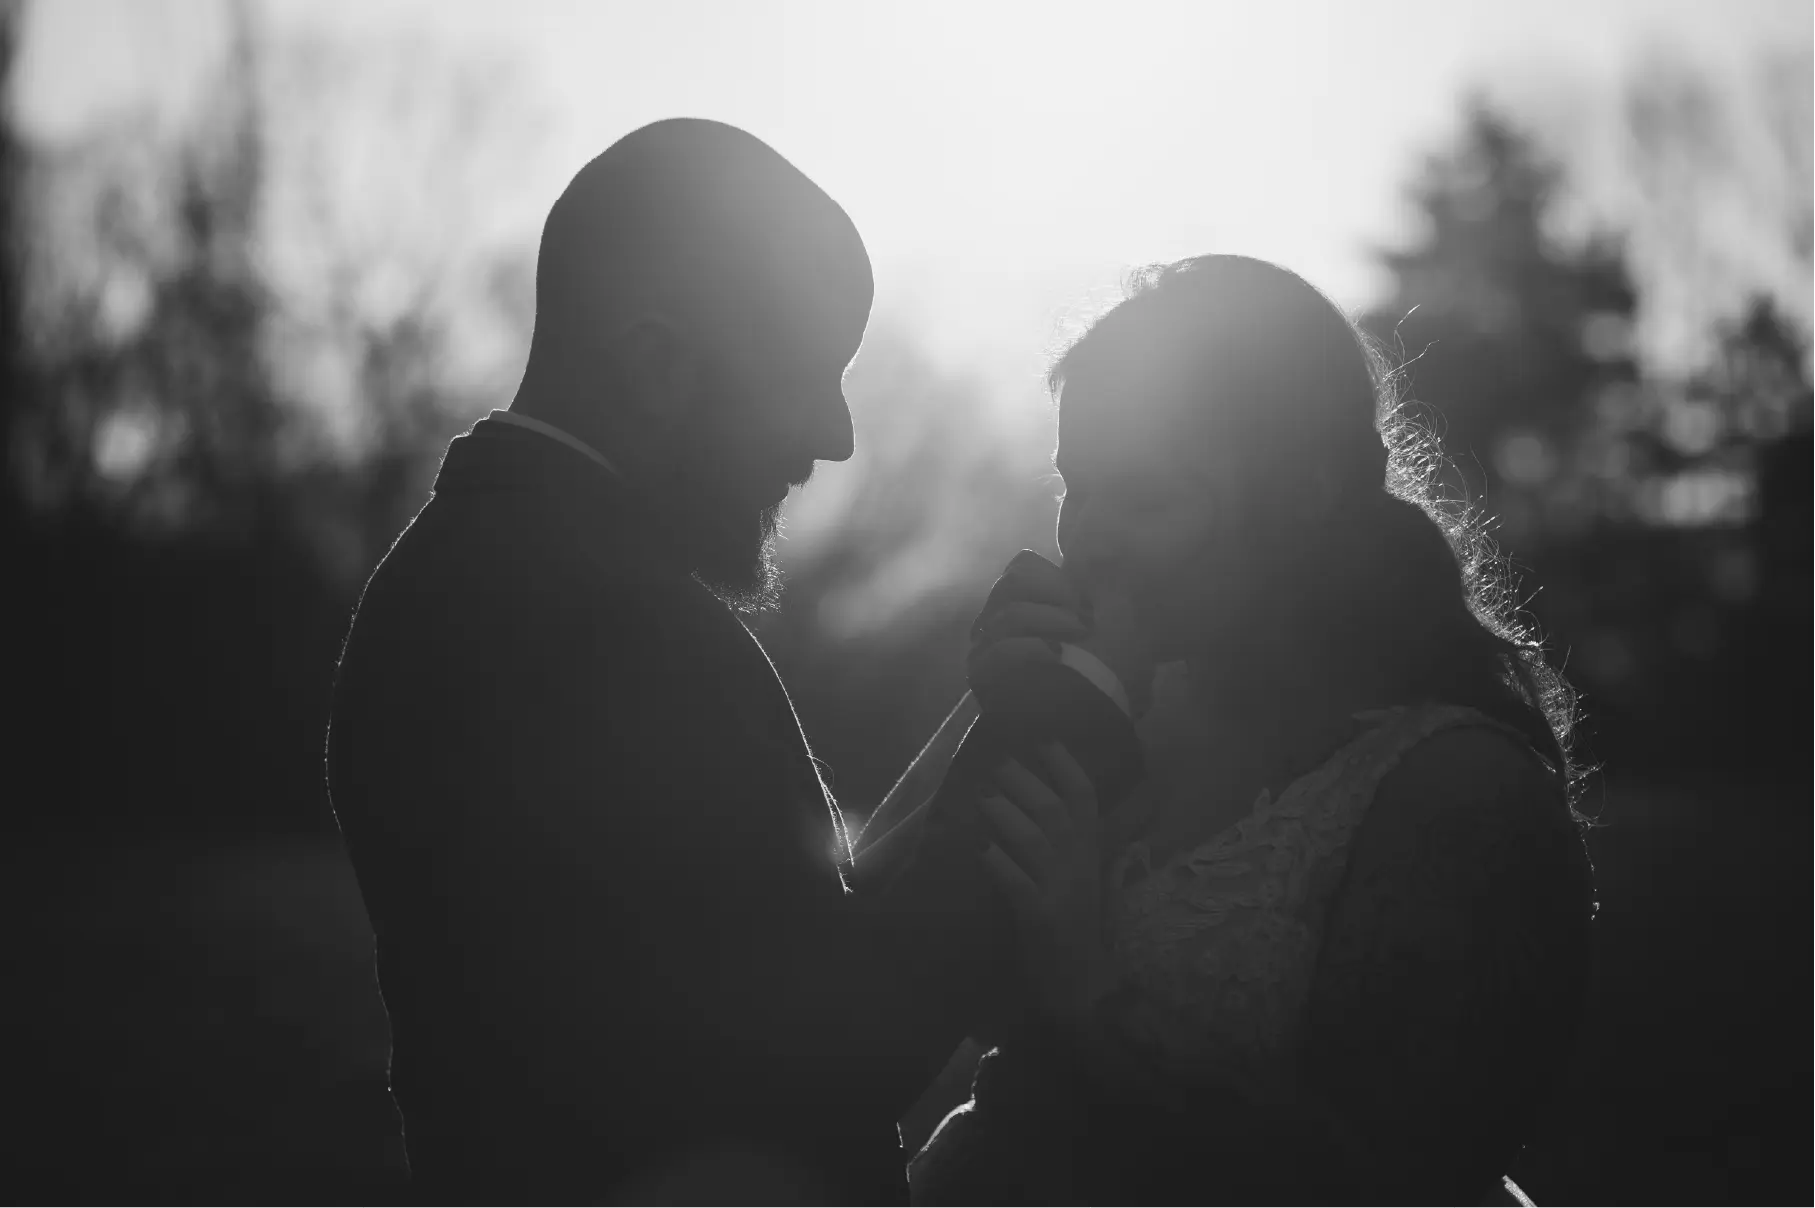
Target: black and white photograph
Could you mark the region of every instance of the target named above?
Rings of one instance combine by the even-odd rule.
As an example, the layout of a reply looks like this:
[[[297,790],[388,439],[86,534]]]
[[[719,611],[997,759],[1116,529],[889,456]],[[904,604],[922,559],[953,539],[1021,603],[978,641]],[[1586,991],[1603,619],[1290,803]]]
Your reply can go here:
[[[12,904],[1,1194],[21,1205],[1804,1205],[1815,1203],[1812,472],[1815,419],[1815,12],[1791,0],[0,0],[0,531],[7,624],[4,884]]]

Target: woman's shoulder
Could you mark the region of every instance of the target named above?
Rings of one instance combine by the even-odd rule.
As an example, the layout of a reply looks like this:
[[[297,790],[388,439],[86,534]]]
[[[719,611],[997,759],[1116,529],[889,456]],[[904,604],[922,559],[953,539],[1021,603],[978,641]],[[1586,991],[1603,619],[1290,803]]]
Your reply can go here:
[[[1488,797],[1494,802],[1563,795],[1564,785],[1559,771],[1533,747],[1529,737],[1510,724],[1470,706],[1438,702],[1363,711],[1352,715],[1362,734],[1348,747],[1350,767],[1377,783],[1375,809],[1383,798],[1403,804],[1408,797],[1432,809],[1459,808],[1471,801],[1485,809]]]
[[[1466,705],[1433,704],[1405,708],[1393,729],[1397,731],[1392,763],[1383,780],[1382,789],[1393,781],[1400,792],[1418,788],[1437,790],[1445,800],[1490,795],[1497,799],[1513,794],[1546,794],[1561,791],[1556,771],[1534,750],[1529,739],[1511,725]]]
[[[1468,709],[1432,708],[1397,713],[1393,765],[1380,780],[1327,916],[1307,1018],[1306,1069],[1386,1153],[1435,1144],[1440,1157],[1469,1160],[1483,1174],[1499,1169],[1567,1059],[1590,979],[1593,877],[1560,781],[1516,731]]]
[[[1548,883],[1554,891],[1587,892],[1591,875],[1582,838],[1561,777],[1515,728],[1470,707],[1442,704],[1391,710],[1378,731],[1372,799],[1353,843],[1351,889],[1381,879],[1392,883],[1410,875],[1421,880],[1480,884],[1486,878],[1508,877],[1527,884]]]

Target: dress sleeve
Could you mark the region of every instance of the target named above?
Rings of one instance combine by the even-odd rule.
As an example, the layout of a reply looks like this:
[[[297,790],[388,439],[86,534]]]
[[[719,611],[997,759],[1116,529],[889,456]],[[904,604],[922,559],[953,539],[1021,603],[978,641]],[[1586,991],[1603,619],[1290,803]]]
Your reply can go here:
[[[1332,904],[1309,1002],[1301,1080],[1307,1093],[1341,1120],[1367,1156],[1371,1180],[1401,1202],[1469,1202],[1504,1175],[1571,1052],[1587,984],[1592,888],[1583,843],[1554,776],[1529,750],[1493,729],[1475,726],[1446,730],[1414,747],[1382,783],[1356,838],[1344,879]]]

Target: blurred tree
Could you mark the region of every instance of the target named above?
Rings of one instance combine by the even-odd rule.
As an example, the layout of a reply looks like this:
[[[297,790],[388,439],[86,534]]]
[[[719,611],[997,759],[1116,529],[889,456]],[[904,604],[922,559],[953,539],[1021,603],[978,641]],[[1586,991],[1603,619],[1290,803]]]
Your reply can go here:
[[[204,534],[241,540],[278,539],[271,526],[295,528],[342,584],[356,584],[426,492],[436,450],[510,385],[528,336],[519,298],[497,288],[525,259],[521,247],[475,248],[467,233],[483,218],[475,176],[503,175],[534,141],[498,65],[376,43],[356,47],[302,30],[272,31],[251,4],[227,4],[230,39],[208,107],[172,141],[141,120],[105,128],[77,144],[36,149],[24,218],[35,234],[25,272],[29,347],[41,384],[19,421],[21,487],[40,513],[82,508],[146,535]]]
[[[1588,404],[1601,393],[1628,394],[1639,376],[1630,338],[1636,299],[1616,240],[1602,234],[1565,244],[1547,221],[1563,183],[1562,171],[1505,117],[1476,100],[1467,109],[1457,145],[1429,158],[1408,191],[1424,229],[1414,245],[1381,253],[1393,290],[1362,322],[1405,361],[1412,394],[1438,408],[1446,444],[1464,477],[1450,488],[1486,496],[1501,517],[1506,539],[1523,552],[1554,532],[1573,530],[1586,520],[1594,504],[1567,469],[1568,455],[1588,420]]]
[[[1565,244],[1547,222],[1564,183],[1562,167],[1544,156],[1529,136],[1481,100],[1467,105],[1456,144],[1428,158],[1408,190],[1422,230],[1410,246],[1381,253],[1393,290],[1362,321],[1404,365],[1407,394],[1431,409],[1456,467],[1446,490],[1483,502],[1498,517],[1500,540],[1521,559],[1538,562],[1544,591],[1543,619],[1562,640],[1580,644],[1593,634],[1588,586],[1556,571],[1556,540],[1580,535],[1592,523],[1597,500],[1586,490],[1608,479],[1576,475],[1572,464],[1597,396],[1625,400],[1642,396],[1630,336],[1636,300],[1617,246],[1603,234]],[[1617,648],[1602,653],[1588,644],[1588,662],[1599,652],[1605,668],[1587,667],[1592,688],[1626,675]],[[1612,491],[1622,490],[1624,469],[1610,476]]]
[[[416,107],[451,112],[438,143],[418,124],[421,187],[435,189],[500,146],[467,111],[492,74],[423,54],[383,56],[268,29],[253,6],[235,3],[220,77],[197,121],[173,138],[132,119],[69,145],[20,145],[10,123],[4,148],[16,151],[15,230],[23,253],[5,283],[20,305],[19,371],[7,396],[8,494],[21,521],[9,535],[19,630],[36,635],[15,666],[27,718],[19,733],[23,781],[43,788],[17,800],[17,824],[41,827],[329,826],[319,768],[333,664],[355,593],[375,560],[425,496],[439,448],[496,394],[523,333],[517,248],[467,258],[465,277],[441,276],[405,241],[350,225],[307,195],[334,140],[306,145],[297,130],[323,132],[324,96],[382,89],[386,73],[408,69]],[[395,95],[391,105],[338,110],[340,127],[381,128],[414,112]],[[489,369],[466,354],[491,330]],[[422,222],[424,247],[452,232]],[[501,91],[494,106],[505,122],[513,112]],[[469,83],[451,102],[447,85]]]
[[[1645,391],[1601,401],[1593,456],[1629,482],[1620,519],[1648,528],[1601,561],[1628,564],[1649,541],[1660,547],[1649,564],[1675,563],[1670,586],[1629,609],[1622,625],[1654,674],[1632,676],[1633,691],[1671,680],[1719,705],[1704,722],[1703,738],[1746,754],[1749,766],[1782,767],[1786,735],[1807,729],[1807,688],[1783,677],[1808,647],[1809,604],[1807,493],[1811,296],[1811,58],[1806,48],[1784,48],[1763,53],[1752,70],[1724,87],[1679,56],[1660,50],[1642,61],[1620,98],[1606,171],[1618,173],[1610,208],[1628,229],[1629,261],[1642,290],[1641,329],[1649,372]],[[1621,574],[1627,584],[1647,578],[1630,567]]]
[[[1424,228],[1412,246],[1383,253],[1394,290],[1363,322],[1403,359],[1411,395],[1434,408],[1461,477],[1450,486],[1480,500],[1500,519],[1499,536],[1512,555],[1536,571],[1534,610],[1590,699],[1592,749],[1608,758],[1643,747],[1651,757],[1700,758],[1691,740],[1720,741],[1751,752],[1762,745],[1761,708],[1779,695],[1784,667],[1739,640],[1760,607],[1799,609],[1806,628],[1809,591],[1776,573],[1768,589],[1760,572],[1761,534],[1798,523],[1793,490],[1774,484],[1772,519],[1761,518],[1760,465],[1771,463],[1776,484],[1794,478],[1794,459],[1774,450],[1808,428],[1808,343],[1774,304],[1760,297],[1738,321],[1719,323],[1711,334],[1717,355],[1699,371],[1680,376],[1648,370],[1633,343],[1636,298],[1621,242],[1601,232],[1565,237],[1556,218],[1569,182],[1561,167],[1505,117],[1476,102],[1455,146],[1429,159],[1410,190]]]
[[[1738,632],[1732,653],[1742,674],[1735,690],[1762,697],[1738,712],[1752,724],[1752,749],[1762,753],[1760,765],[1806,778],[1810,720],[1809,671],[1815,651],[1811,646],[1815,596],[1812,554],[1815,550],[1815,446],[1810,438],[1815,407],[1809,371],[1810,345],[1767,300],[1760,299],[1744,323],[1729,328],[1709,387],[1724,402],[1719,410],[1735,420],[1732,429],[1757,439],[1755,509],[1751,543],[1743,559],[1731,554],[1708,563],[1712,591],[1734,618],[1727,629]],[[1772,668],[1774,675],[1756,674],[1758,668]]]
[[[20,0],[0,0],[0,541],[10,545],[12,533],[20,520],[19,502],[11,487],[14,463],[14,428],[16,412],[27,389],[21,347],[20,311],[21,249],[17,210],[23,152],[15,131],[12,82],[17,53]]]
[[[103,132],[92,144],[51,150],[36,167],[30,222],[50,237],[31,241],[36,254],[26,266],[32,352],[39,364],[41,388],[18,428],[27,497],[41,509],[87,508],[157,532],[225,528],[247,533],[256,521],[282,414],[260,357],[260,338],[272,301],[254,262],[254,237],[264,178],[257,81],[259,48],[247,7],[235,6],[230,52],[201,129],[166,157],[156,153],[146,130],[133,125]]]
[[[1673,376],[1689,373],[1714,356],[1722,328],[1745,322],[1757,296],[1767,297],[1789,328],[1807,333],[1815,316],[1811,288],[1811,220],[1815,215],[1815,186],[1811,182],[1811,110],[1815,105],[1815,60],[1807,46],[1763,50],[1737,79],[1718,80],[1677,52],[1658,47],[1640,61],[1615,105],[1607,153],[1575,169],[1588,179],[1584,191],[1628,231],[1632,265],[1641,287],[1647,350]]]

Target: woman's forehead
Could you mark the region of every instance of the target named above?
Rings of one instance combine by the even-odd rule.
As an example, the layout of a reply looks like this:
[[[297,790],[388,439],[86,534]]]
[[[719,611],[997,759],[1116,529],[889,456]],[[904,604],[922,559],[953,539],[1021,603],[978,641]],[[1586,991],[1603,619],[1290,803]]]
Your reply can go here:
[[[1061,392],[1057,459],[1062,473],[1067,462],[1111,468],[1144,461],[1158,468],[1180,453],[1175,424],[1168,424],[1162,408],[1153,406],[1149,400],[1126,397],[1095,387],[1068,383]]]
[[[1121,425],[1109,424],[1067,428],[1063,423],[1054,458],[1054,468],[1072,484],[1082,479],[1170,478],[1181,474],[1197,478],[1208,472],[1208,451],[1195,442],[1181,441],[1144,423],[1132,422]]]

